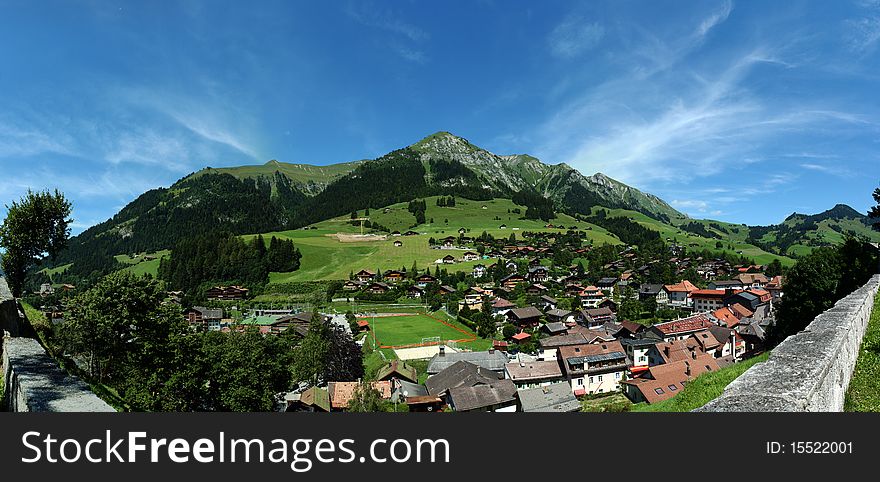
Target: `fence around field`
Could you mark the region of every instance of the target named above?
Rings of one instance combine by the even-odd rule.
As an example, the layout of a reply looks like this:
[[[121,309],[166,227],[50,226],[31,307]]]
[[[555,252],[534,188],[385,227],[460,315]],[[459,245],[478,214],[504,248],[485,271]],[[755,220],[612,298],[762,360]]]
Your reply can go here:
[[[478,338],[474,333],[470,333],[459,327],[437,317],[426,313],[378,313],[367,317],[362,316],[357,319],[367,321],[376,318],[404,317],[409,316],[421,316],[431,319],[465,335],[463,338],[432,341],[424,341],[415,343],[392,345],[383,344],[376,336],[375,330],[371,327],[376,348],[389,349],[402,349],[435,346],[448,343],[465,343],[474,341]]]

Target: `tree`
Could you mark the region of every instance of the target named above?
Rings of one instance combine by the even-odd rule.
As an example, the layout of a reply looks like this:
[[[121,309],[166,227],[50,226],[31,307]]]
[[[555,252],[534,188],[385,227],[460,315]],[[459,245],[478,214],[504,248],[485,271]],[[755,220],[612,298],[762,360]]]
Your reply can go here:
[[[308,333],[294,352],[292,369],[294,378],[300,381],[305,381],[313,385],[317,385],[323,381],[343,381],[354,380],[364,377],[363,357],[360,347],[347,332],[326,322],[323,316],[316,312],[313,312]]]
[[[380,412],[387,411],[387,403],[383,400],[380,392],[373,386],[372,382],[362,379],[354,391],[347,407],[349,412]]]
[[[880,188],[877,188],[873,193],[873,197],[877,205],[872,207],[868,214],[871,219],[876,219],[880,218]],[[880,230],[880,221],[878,221],[873,224],[874,230]]]
[[[58,189],[51,193],[47,191],[35,192],[29,191],[20,201],[7,206],[7,216],[0,227],[0,245],[5,251],[2,257],[2,266],[14,295],[21,296],[25,280],[28,270],[48,256],[53,260],[66,247],[70,232],[69,224],[73,221],[69,218],[71,211],[71,204]]]

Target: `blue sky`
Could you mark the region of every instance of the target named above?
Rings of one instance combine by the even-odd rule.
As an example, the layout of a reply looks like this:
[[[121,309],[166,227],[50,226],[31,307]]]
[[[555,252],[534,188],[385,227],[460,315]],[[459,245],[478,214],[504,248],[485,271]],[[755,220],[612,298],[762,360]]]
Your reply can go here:
[[[865,212],[880,181],[880,0],[828,2],[701,1],[525,2],[503,1],[437,2],[418,1],[258,2],[171,2],[38,2],[0,0],[0,204],[21,196],[27,188],[60,188],[75,202],[75,232],[106,219],[146,189],[167,185],[200,167],[266,163],[270,160],[324,164],[376,157],[439,130],[448,130],[498,154],[530,153],[549,163],[566,162],[588,175],[599,171],[659,196],[691,216],[754,224],[776,223],[792,212],[819,212],[841,201]]]

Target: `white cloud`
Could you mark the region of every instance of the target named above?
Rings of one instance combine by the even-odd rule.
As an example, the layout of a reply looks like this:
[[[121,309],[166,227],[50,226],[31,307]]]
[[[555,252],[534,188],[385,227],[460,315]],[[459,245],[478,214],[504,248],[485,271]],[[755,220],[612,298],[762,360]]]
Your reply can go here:
[[[696,31],[696,36],[703,37],[707,35],[711,29],[727,20],[733,9],[733,4],[729,1],[725,1],[722,5],[719,10],[715,12],[701,22]]]
[[[605,35],[605,29],[600,23],[587,21],[584,17],[572,15],[565,18],[549,35],[548,42],[551,53],[555,56],[562,58],[573,58],[595,47]]]

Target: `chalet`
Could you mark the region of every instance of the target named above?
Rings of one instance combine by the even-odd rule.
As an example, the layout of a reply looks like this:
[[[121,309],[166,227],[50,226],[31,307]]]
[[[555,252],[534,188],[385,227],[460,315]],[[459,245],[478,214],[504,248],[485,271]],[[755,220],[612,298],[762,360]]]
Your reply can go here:
[[[517,408],[517,392],[515,384],[510,380],[505,379],[488,385],[477,385],[470,387],[463,386],[450,389],[448,395],[448,404],[455,412],[515,412]]]
[[[580,295],[581,301],[584,306],[589,308],[593,308],[597,307],[599,303],[605,299],[605,295],[600,289],[596,287],[591,285],[583,289]]]
[[[466,251],[462,256],[462,260],[465,261],[475,261],[480,259],[480,255],[478,253],[471,251]]]
[[[356,291],[360,289],[362,285],[361,283],[353,280],[350,280],[343,283],[342,288],[345,291]]]
[[[481,310],[483,301],[483,296],[482,292],[477,291],[473,291],[466,294],[463,300],[458,302],[458,306],[459,310],[463,309],[466,305],[470,310]]]
[[[451,236],[445,238],[441,241],[442,243],[442,248],[447,249],[453,248],[454,247],[456,242],[456,238]]]
[[[706,289],[704,290],[701,289],[690,292],[691,303],[695,311],[699,312],[708,311],[714,311],[724,306],[724,300],[727,294],[723,291]]]
[[[401,232],[396,230],[391,232],[391,236],[397,237],[401,236]]]
[[[744,287],[749,288],[755,288],[759,289],[764,287],[769,281],[767,277],[762,273],[741,273],[735,277],[736,279],[741,282]]]
[[[564,334],[568,332],[569,328],[565,322],[549,322],[541,325],[541,330],[552,336]]]
[[[662,289],[657,296],[657,304],[675,307],[689,307],[689,293],[698,289],[698,288],[689,281],[685,280],[679,283],[670,285],[664,285]]]
[[[694,333],[708,328],[715,325],[710,319],[707,314],[697,314],[686,318],[657,324],[650,327],[646,332],[652,336],[665,341],[682,340],[687,338]]]
[[[543,311],[555,309],[558,304],[558,300],[548,295],[542,295],[539,300],[539,304],[540,304]]]
[[[618,312],[618,304],[611,299],[607,298],[598,303],[597,308],[606,308],[614,313]]]
[[[418,374],[416,369],[402,361],[398,360],[392,360],[378,371],[376,378],[377,381],[389,381],[393,379],[404,380],[413,383],[418,383]]]
[[[512,274],[505,277],[501,280],[501,285],[505,288],[511,290],[515,288],[518,284],[527,282],[526,280],[522,275],[516,274]]]
[[[456,293],[456,289],[448,285],[441,285],[438,290],[441,295],[449,295],[455,293]]]
[[[528,307],[511,309],[506,315],[509,322],[519,326],[536,326],[540,321],[540,319],[543,315],[535,306],[529,306]]]
[[[416,284],[423,288],[429,284],[437,282],[436,278],[428,274],[424,274],[416,277]]]
[[[208,331],[217,331],[221,329],[221,323],[223,316],[223,309],[211,309],[199,306],[196,306],[185,311],[184,315],[191,326]]]
[[[415,236],[419,234],[420,233],[410,230],[403,233],[403,236]]]
[[[741,317],[730,307],[724,307],[718,309],[711,313],[711,316],[720,324],[729,328],[733,328],[739,325]]]
[[[362,283],[366,283],[371,281],[375,278],[376,274],[374,272],[364,269],[363,269],[355,274],[355,278]]]
[[[406,273],[401,271],[393,270],[388,270],[383,275],[383,279],[388,282],[395,283],[402,281],[406,277]]]
[[[604,277],[599,279],[596,286],[601,290],[606,293],[607,296],[613,296],[615,287],[619,280],[615,277]]]
[[[473,267],[472,272],[472,276],[475,278],[480,278],[484,277],[487,273],[487,269],[485,265],[481,264],[478,264]]]
[[[780,301],[783,295],[783,289],[782,291],[783,281],[783,276],[774,276],[763,288],[768,291],[771,295],[771,299],[773,303]]]
[[[607,322],[614,322],[616,319],[616,315],[609,308],[587,308],[578,311],[575,316],[575,321],[589,328],[599,327]]]
[[[557,360],[558,348],[564,346],[569,346],[587,344],[588,342],[584,335],[580,333],[569,333],[543,338],[538,341],[540,349],[538,360]]]
[[[329,394],[327,389],[315,387],[311,387],[300,394],[292,393],[285,396],[286,407],[285,412],[331,412],[331,406]]]
[[[528,269],[528,278],[531,282],[536,283],[541,283],[547,281],[549,276],[549,272],[547,268],[543,266],[534,266]]]
[[[510,380],[515,384],[518,389],[524,389],[545,386],[565,380],[564,379],[560,365],[554,360],[552,361],[517,361],[509,363],[505,365],[505,378]]]
[[[708,355],[696,356],[696,359],[684,360],[649,368],[641,377],[635,378],[622,382],[625,395],[635,403],[646,402],[650,404],[659,402],[675,396],[691,381],[701,374],[719,370],[718,365],[714,358]]]
[[[492,310],[493,314],[498,315],[506,315],[511,309],[516,308],[515,304],[503,298],[497,297],[492,304]]]
[[[567,310],[558,309],[554,308],[549,310],[545,312],[547,318],[549,322],[558,322],[565,323],[571,321],[572,317],[572,312]]]
[[[583,293],[584,289],[580,284],[574,283],[570,283],[565,285],[565,294],[568,296],[579,296]]]
[[[413,298],[422,298],[425,294],[425,290],[417,285],[413,285],[407,289],[407,293],[408,297]]]
[[[456,258],[454,256],[450,255],[446,255],[440,261],[444,264],[453,264],[456,262]]]
[[[649,354],[659,341],[655,339],[645,338],[620,338],[619,340],[627,355],[630,374],[637,374],[647,370],[650,365],[650,361]]]
[[[562,413],[577,412],[581,410],[581,404],[572,393],[568,383],[560,382],[534,388],[518,390],[519,407],[522,412],[529,413],[549,412],[554,413]]]
[[[510,338],[516,343],[522,343],[531,338],[531,334],[528,333],[523,331],[515,334]]]
[[[391,290],[391,286],[383,282],[374,282],[370,283],[366,289],[366,292],[373,294],[384,294]]]
[[[547,292],[549,290],[546,286],[539,284],[532,284],[526,287],[525,292],[530,295],[541,295]]]
[[[566,376],[570,383],[573,394],[577,396],[600,393],[606,393],[619,390],[627,369],[627,360],[625,351],[618,341],[593,344],[563,346],[559,347],[559,354]]]
[[[396,239],[393,243],[394,246],[397,247],[402,247],[403,243],[401,241],[397,240]]]
[[[249,291],[249,289],[238,286],[231,286],[229,287],[219,286],[208,289],[206,293],[206,298],[210,300],[243,300],[247,298]]]

